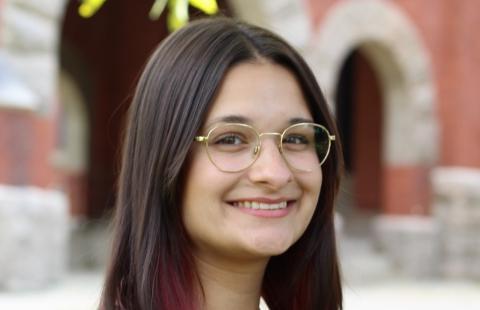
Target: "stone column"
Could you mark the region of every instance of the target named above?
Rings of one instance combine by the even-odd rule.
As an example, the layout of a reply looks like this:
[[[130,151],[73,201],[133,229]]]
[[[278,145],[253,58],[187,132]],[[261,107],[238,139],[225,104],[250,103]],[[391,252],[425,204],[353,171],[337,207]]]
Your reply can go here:
[[[425,278],[437,276],[439,272],[439,253],[440,247],[439,230],[439,226],[435,219],[431,217],[410,215],[406,216],[396,215],[383,215],[376,218],[374,224],[374,229],[375,245],[390,258],[398,274],[416,277],[423,277]]]
[[[66,0],[2,0],[0,14],[0,61],[7,70],[0,72],[0,220],[0,289],[10,289],[17,290],[43,287],[52,281],[61,277],[65,271],[68,241],[69,208],[65,195],[55,189],[55,171],[50,160],[54,151],[57,93],[57,68],[58,64],[57,45],[60,30],[59,19],[63,12]]]
[[[46,285],[53,280],[59,279],[65,273],[68,241],[68,211],[65,196],[59,192],[31,187],[17,187],[0,185],[0,289],[6,289],[13,290],[38,288]]]
[[[480,169],[459,167],[437,167],[432,175],[434,195],[434,215],[440,224],[442,247],[441,266],[443,274],[448,277],[458,277],[480,279]]]

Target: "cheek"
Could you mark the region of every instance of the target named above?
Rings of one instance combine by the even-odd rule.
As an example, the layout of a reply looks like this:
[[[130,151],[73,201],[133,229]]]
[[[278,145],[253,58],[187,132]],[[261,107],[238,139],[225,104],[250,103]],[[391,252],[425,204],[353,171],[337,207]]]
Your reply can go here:
[[[306,201],[304,202],[308,206],[305,213],[306,219],[306,226],[309,223],[317,206],[320,195],[322,184],[322,174],[321,169],[319,172],[313,173],[309,177],[304,179],[302,185],[304,192]]]
[[[198,230],[208,229],[208,226],[214,226],[220,224],[222,208],[222,202],[232,183],[231,178],[218,170],[209,160],[205,153],[201,149],[192,157],[185,175],[182,210],[183,222],[187,232],[191,235],[198,233]]]
[[[298,181],[303,189],[305,194],[308,198],[308,199],[312,201],[316,204],[319,198],[321,190],[323,178],[322,172],[320,168],[318,170],[312,171],[309,175],[305,175],[298,179]]]
[[[222,176],[221,172],[212,164],[203,150],[199,150],[191,159],[188,169],[185,174],[185,190],[184,192],[185,202],[193,202],[200,203],[203,201],[208,201],[217,198],[223,191],[222,186],[227,182],[226,178]]]
[[[209,170],[208,159],[202,153],[200,149],[195,155],[191,157],[191,160],[185,174],[184,190],[183,195],[183,205],[182,207],[184,215],[187,216],[192,213],[198,213],[202,210],[198,210],[204,203],[209,201],[212,197],[215,187],[210,186],[213,172]]]
[[[318,201],[322,186],[323,186],[323,175],[321,169],[317,176],[315,182],[315,186],[314,184],[316,191],[316,201]]]
[[[200,212],[199,208],[204,201],[209,199],[208,193],[205,193],[205,184],[207,183],[205,179],[206,175],[203,167],[206,167],[206,163],[201,153],[201,149],[197,149],[190,157],[189,164],[185,172],[185,178],[183,196],[182,210],[184,223],[188,231],[191,224],[197,216],[196,214]]]
[[[317,171],[313,171],[307,174],[299,175],[296,180],[301,188],[303,192],[303,196],[300,205],[297,221],[295,223],[296,239],[300,238],[310,223],[317,206],[320,194],[322,183],[322,174],[320,169]]]

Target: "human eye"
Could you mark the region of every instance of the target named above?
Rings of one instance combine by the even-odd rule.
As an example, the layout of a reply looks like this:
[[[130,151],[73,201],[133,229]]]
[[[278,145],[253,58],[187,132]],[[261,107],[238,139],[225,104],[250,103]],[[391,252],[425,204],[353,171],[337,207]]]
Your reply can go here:
[[[211,151],[226,152],[238,152],[245,151],[250,149],[255,140],[255,132],[246,126],[235,124],[229,124],[220,126],[212,131],[210,135],[209,142],[209,146]]]
[[[285,135],[282,141],[282,143],[284,151],[293,151],[298,152],[308,150],[311,145],[311,139],[306,135],[302,133],[292,133]]]
[[[227,133],[215,138],[214,143],[214,144],[219,145],[238,145],[248,143],[244,137],[237,133]]]
[[[251,140],[248,135],[243,134],[240,132],[233,131],[231,132],[223,132],[219,134],[214,137],[209,145],[212,151],[220,152],[225,153],[236,153],[245,151],[251,148]]]
[[[284,138],[282,141],[284,144],[301,145],[307,145],[309,144],[309,140],[307,136],[300,134],[290,134],[285,137]]]

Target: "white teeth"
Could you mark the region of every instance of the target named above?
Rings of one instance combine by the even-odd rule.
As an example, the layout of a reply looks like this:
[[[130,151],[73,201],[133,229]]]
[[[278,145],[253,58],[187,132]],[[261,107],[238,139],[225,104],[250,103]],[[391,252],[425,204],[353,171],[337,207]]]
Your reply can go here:
[[[234,202],[233,205],[237,207],[266,210],[272,210],[283,209],[287,207],[287,201],[283,201],[279,203],[271,204],[264,203],[253,201],[241,201],[237,202]]]

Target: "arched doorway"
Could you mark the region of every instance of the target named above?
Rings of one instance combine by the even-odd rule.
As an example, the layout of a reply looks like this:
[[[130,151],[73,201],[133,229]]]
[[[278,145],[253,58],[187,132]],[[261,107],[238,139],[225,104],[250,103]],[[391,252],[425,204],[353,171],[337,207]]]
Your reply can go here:
[[[89,127],[88,166],[86,170],[86,200],[85,215],[89,218],[100,218],[110,213],[115,203],[115,185],[118,174],[124,118],[133,94],[136,81],[151,52],[168,34],[165,13],[157,20],[151,20],[148,16],[153,2],[147,1],[135,1],[119,0],[117,1],[107,1],[93,17],[85,19],[78,15],[78,2],[71,1],[66,5],[60,40],[61,50],[72,57],[66,57],[62,66],[68,70],[75,80],[79,81],[83,94],[87,98],[86,109],[88,113]],[[217,1],[223,13],[229,12],[226,1]],[[200,11],[191,8],[191,16],[201,16]]]
[[[435,92],[429,55],[413,24],[395,4],[386,1],[366,0],[360,2],[352,1],[340,2],[333,6],[319,28],[315,40],[305,49],[305,53],[332,108],[336,108],[337,85],[346,59],[356,50],[361,52],[376,74],[381,91],[382,104],[378,111],[382,111],[381,138],[380,153],[382,165],[381,170],[381,187],[380,206],[383,214],[426,214],[430,207],[428,195],[429,188],[428,179],[430,166],[437,156],[437,142],[436,135],[437,121],[435,111]],[[361,181],[361,186],[368,185]]]
[[[89,218],[99,218],[109,213],[115,202],[115,182],[119,168],[119,157],[121,146],[121,135],[125,113],[132,95],[136,79],[151,50],[168,34],[164,17],[157,21],[152,21],[147,17],[151,3],[147,2],[116,1],[112,2],[108,1],[92,18],[84,19],[78,15],[78,2],[69,2],[66,7],[60,43],[63,59],[62,65],[79,83],[86,101],[89,124],[88,165],[86,169],[86,184],[85,215]],[[141,35],[137,34],[141,29]]]
[[[382,143],[383,109],[381,86],[374,68],[367,57],[358,49],[354,49],[346,58],[340,72],[336,91],[335,110],[343,148],[345,161],[345,178],[343,190],[343,195],[350,199],[344,200],[344,205],[340,208],[356,208],[364,212],[373,213],[382,209]]]
[[[88,165],[88,135],[89,122],[86,101],[78,82],[63,68],[60,72],[58,79],[60,103],[58,107],[58,113],[56,141],[55,162],[56,169],[62,174],[63,189],[69,198],[70,212],[74,217],[86,215],[86,173]],[[61,64],[64,59],[61,55]]]

